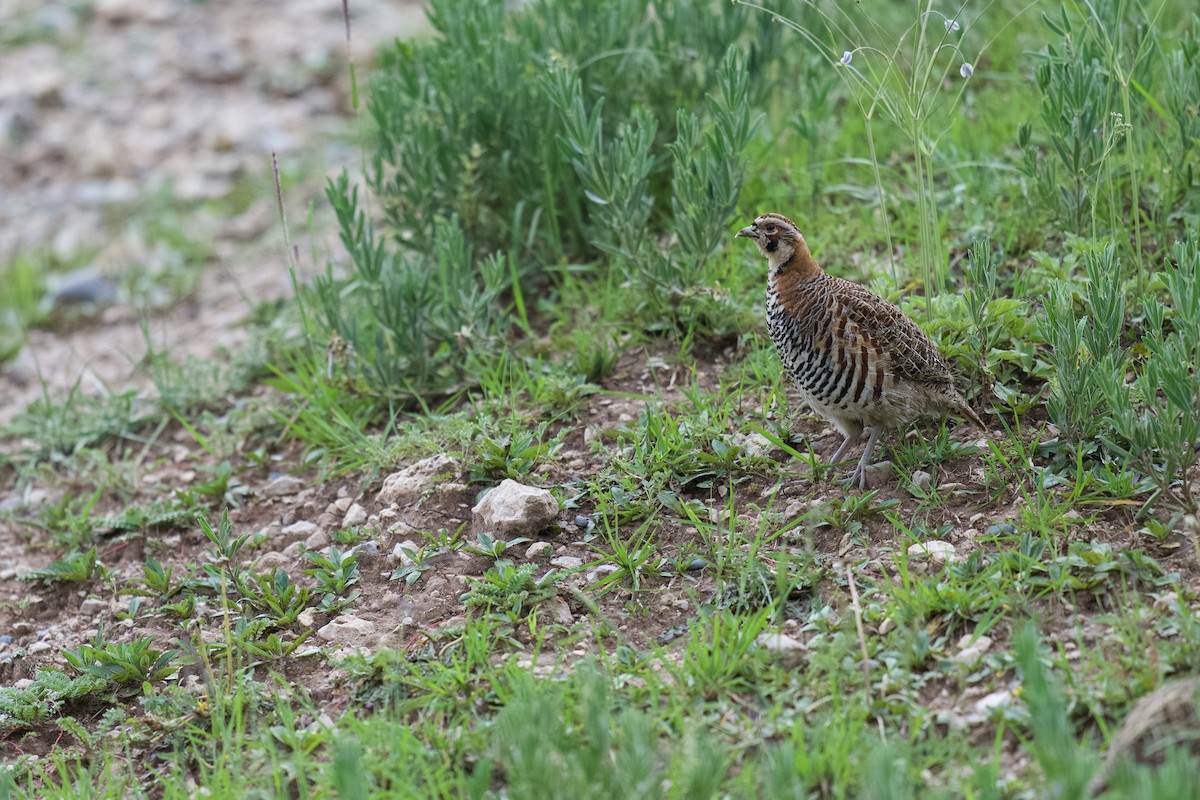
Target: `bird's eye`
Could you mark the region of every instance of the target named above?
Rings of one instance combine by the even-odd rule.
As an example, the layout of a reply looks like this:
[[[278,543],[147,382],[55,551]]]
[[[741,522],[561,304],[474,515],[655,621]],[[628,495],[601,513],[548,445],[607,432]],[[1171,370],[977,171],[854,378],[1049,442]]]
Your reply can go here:
[[[765,228],[766,232],[771,233],[775,233],[777,226],[774,224],[768,224]]]

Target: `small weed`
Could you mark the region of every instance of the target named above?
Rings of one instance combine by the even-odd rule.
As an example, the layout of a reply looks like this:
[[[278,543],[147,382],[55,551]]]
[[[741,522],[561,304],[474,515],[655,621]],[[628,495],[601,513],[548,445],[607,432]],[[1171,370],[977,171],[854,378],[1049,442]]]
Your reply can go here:
[[[527,563],[517,567],[510,560],[500,559],[480,578],[468,578],[468,591],[460,598],[468,608],[481,608],[514,622],[519,622],[527,618],[539,604],[557,595],[557,585],[564,575],[552,569],[540,578],[533,577],[539,568],[537,564]]]
[[[357,556],[344,554],[331,546],[325,555],[314,552],[305,553],[306,559],[315,566],[304,570],[304,574],[314,577],[317,582],[317,592],[322,594],[320,609],[327,612],[336,612],[354,603],[361,594],[360,590],[348,591],[359,583],[361,577],[357,568]]]
[[[81,645],[78,650],[64,650],[62,654],[72,669],[79,675],[87,675],[117,686],[140,686],[163,680],[176,672],[180,666],[173,663],[179,654],[175,651],[162,651],[150,648],[153,640],[149,637],[140,637],[129,643],[108,642],[104,640],[102,627],[90,643]]]
[[[88,583],[104,569],[97,562],[97,549],[95,545],[86,551],[74,551],[60,558],[52,560],[46,568],[34,571],[21,576],[22,580],[41,580],[46,587],[58,583]]]

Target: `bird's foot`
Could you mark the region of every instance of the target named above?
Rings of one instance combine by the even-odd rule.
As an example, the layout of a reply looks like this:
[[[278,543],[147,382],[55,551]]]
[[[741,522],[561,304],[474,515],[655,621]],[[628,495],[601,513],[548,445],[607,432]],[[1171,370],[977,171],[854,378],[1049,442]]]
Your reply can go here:
[[[846,488],[852,490],[856,488],[861,491],[865,491],[867,487],[866,471],[860,464],[844,479],[837,482]]]

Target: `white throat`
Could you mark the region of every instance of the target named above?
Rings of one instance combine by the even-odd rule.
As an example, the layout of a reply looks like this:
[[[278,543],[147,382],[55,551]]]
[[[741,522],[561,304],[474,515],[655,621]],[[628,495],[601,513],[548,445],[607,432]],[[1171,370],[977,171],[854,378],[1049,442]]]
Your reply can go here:
[[[772,275],[776,274],[781,267],[791,259],[795,251],[794,245],[781,242],[774,252],[765,252],[768,259],[770,271]]]

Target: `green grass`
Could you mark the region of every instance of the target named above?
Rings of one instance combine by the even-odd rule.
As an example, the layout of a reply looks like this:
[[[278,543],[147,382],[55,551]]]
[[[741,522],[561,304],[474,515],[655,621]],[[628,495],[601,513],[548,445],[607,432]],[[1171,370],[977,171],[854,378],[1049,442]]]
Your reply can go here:
[[[43,594],[73,592],[109,607],[84,639],[55,644],[29,682],[0,690],[0,731],[8,741],[0,797],[240,796],[259,797],[1083,798],[1102,765],[1099,754],[1135,701],[1173,675],[1193,672],[1200,649],[1195,600],[1200,321],[1196,104],[1199,22],[1162,3],[1011,4],[948,9],[877,3],[766,8],[712,2],[612,3],[548,0],[508,13],[502,3],[433,2],[433,38],[395,44],[381,59],[364,104],[366,188],[335,178],[327,193],[347,255],[281,307],[261,308],[251,345],[222,364],[187,363],[153,350],[143,366],[153,391],[43,397],[0,431],[0,488],[22,500],[0,519],[27,553],[22,598],[0,606],[4,618],[45,612]],[[884,437],[882,484],[861,494],[839,486],[829,427],[794,405],[760,317],[765,267],[731,233],[764,210],[792,215],[828,271],[868,284],[916,317],[957,367],[990,433],[931,423]],[[184,297],[211,255],[184,213],[163,194],[140,225],[174,255],[165,276],[147,276],[142,296]],[[504,478],[549,488],[565,526],[505,536],[473,528],[469,508]],[[1109,797],[1182,797],[1194,792],[1194,764],[1180,751],[1159,768],[1122,768],[1111,776]],[[0,304],[0,359],[40,317],[36,270],[16,261]],[[414,502],[391,510],[374,503],[381,476],[436,452],[455,464]],[[371,651],[332,650],[317,632],[340,613],[371,617],[387,633]],[[275,539],[284,523],[325,514],[331,538],[313,551]],[[279,473],[302,479],[302,499],[270,499],[263,490]],[[368,523],[342,524],[350,500],[369,506]]]

